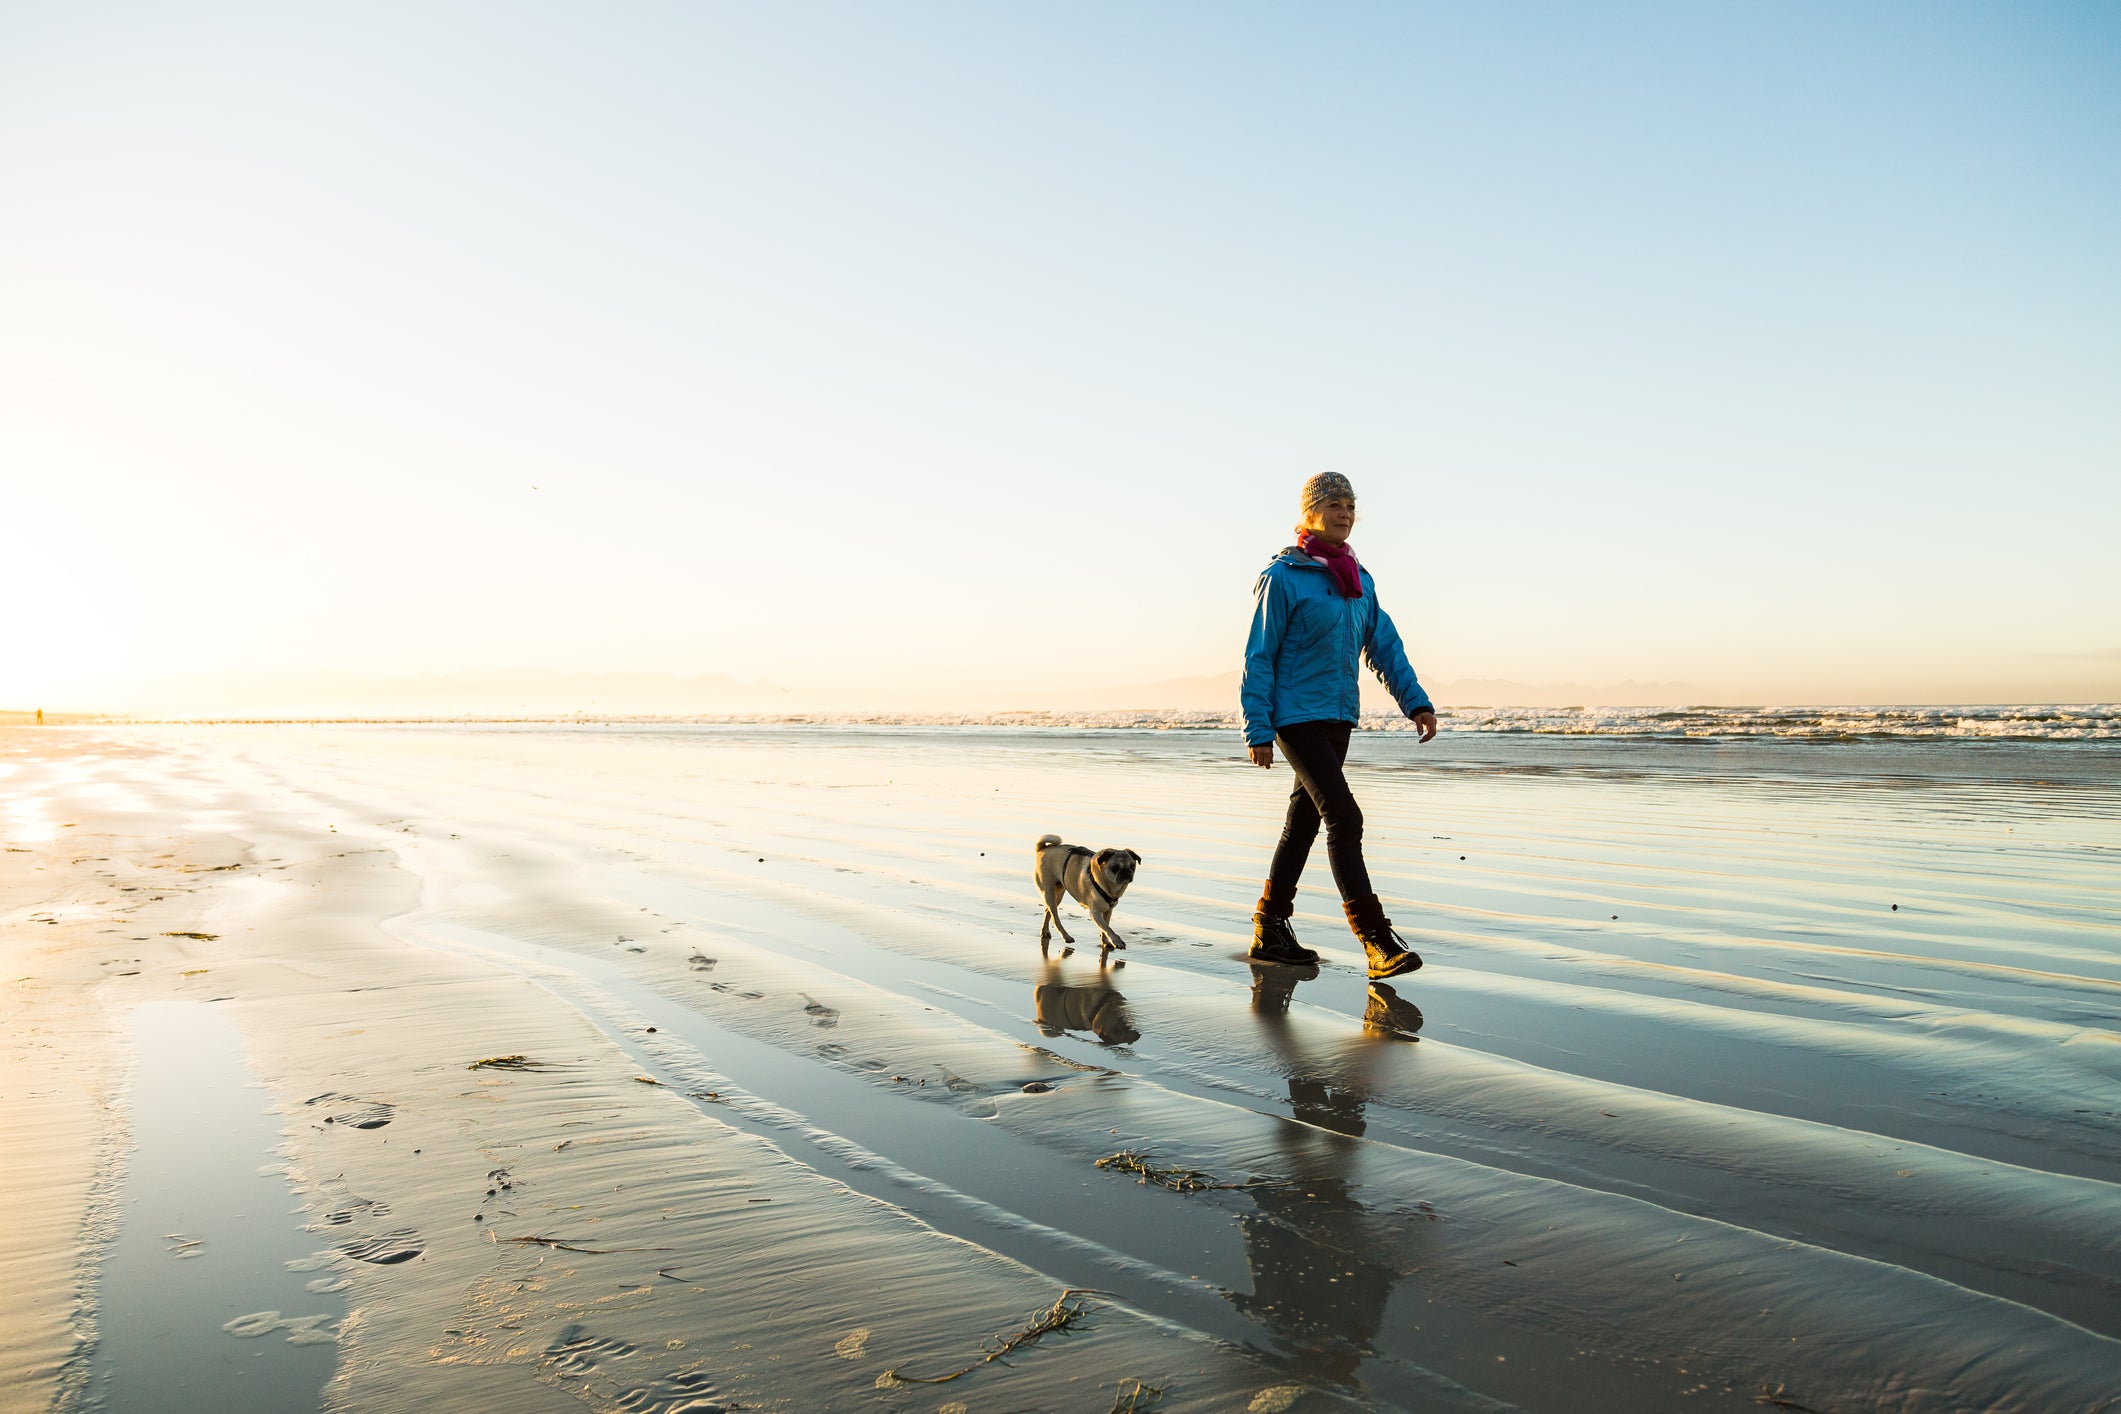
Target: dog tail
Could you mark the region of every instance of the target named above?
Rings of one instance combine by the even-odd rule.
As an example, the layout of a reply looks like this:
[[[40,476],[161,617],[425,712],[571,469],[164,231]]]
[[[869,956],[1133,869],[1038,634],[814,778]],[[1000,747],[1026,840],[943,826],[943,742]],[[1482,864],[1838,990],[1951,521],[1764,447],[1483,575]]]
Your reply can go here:
[[[1034,847],[1035,851],[1041,851],[1049,847],[1063,844],[1061,837],[1056,834],[1050,834],[1041,835]]]

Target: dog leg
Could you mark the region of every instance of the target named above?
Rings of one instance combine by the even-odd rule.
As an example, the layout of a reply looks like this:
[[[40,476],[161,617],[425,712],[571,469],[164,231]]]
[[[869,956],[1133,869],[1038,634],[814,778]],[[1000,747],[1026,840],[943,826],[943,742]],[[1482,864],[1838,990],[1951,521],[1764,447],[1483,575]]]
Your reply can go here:
[[[1099,899],[1099,905],[1089,910],[1093,921],[1099,929],[1102,945],[1106,949],[1126,949],[1127,944],[1110,925],[1110,905],[1105,905]]]
[[[1044,895],[1045,915],[1042,922],[1041,941],[1042,949],[1046,946],[1050,935],[1049,928],[1059,932],[1065,947],[1072,951],[1074,945],[1072,937],[1068,933],[1057,912],[1058,892],[1049,892]]]

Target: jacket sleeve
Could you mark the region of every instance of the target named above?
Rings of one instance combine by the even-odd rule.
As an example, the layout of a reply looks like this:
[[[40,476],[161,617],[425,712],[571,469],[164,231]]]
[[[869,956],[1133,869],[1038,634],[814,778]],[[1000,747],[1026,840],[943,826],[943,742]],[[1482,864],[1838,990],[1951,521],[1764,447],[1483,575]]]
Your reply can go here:
[[[1255,587],[1255,606],[1246,647],[1240,697],[1247,747],[1269,744],[1275,739],[1271,715],[1276,659],[1289,620],[1289,594],[1272,573],[1262,573]]]
[[[1408,660],[1398,631],[1379,600],[1376,604],[1368,637],[1364,645],[1364,656],[1370,668],[1389,691],[1404,714],[1410,718],[1420,711],[1434,711],[1433,705]],[[1375,596],[1374,580],[1370,588]]]

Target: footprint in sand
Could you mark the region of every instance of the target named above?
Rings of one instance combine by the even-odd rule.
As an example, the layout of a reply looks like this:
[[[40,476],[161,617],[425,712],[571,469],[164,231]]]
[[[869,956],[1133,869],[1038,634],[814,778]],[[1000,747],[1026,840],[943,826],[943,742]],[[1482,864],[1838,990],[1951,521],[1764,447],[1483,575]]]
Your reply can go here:
[[[813,1025],[826,1028],[835,1027],[839,1024],[840,1014],[838,1010],[819,1002],[806,994],[802,994],[805,1001],[804,1012],[811,1017]]]
[[[363,1217],[381,1217],[390,1215],[392,1210],[385,1201],[372,1199],[355,1199],[344,1206],[326,1213],[319,1220],[319,1225],[345,1225]]]
[[[424,1252],[424,1243],[417,1233],[410,1229],[399,1229],[370,1237],[358,1238],[339,1244],[338,1250],[357,1260],[378,1265],[391,1265],[409,1261]]]
[[[704,1372],[692,1371],[667,1377],[652,1385],[637,1388],[618,1395],[613,1407],[628,1414],[725,1414],[730,1407],[720,1399],[709,1377]]]
[[[561,1329],[543,1354],[543,1360],[552,1365],[564,1376],[583,1376],[596,1368],[603,1360],[624,1358],[634,1354],[637,1348],[621,1339],[593,1335],[576,1322]]]
[[[717,964],[718,960],[695,952],[688,960],[688,964],[691,970],[704,972],[711,971]]]
[[[396,1107],[386,1102],[374,1101],[327,1091],[304,1102],[307,1107],[325,1106],[324,1123],[364,1130],[378,1129],[391,1123]]]

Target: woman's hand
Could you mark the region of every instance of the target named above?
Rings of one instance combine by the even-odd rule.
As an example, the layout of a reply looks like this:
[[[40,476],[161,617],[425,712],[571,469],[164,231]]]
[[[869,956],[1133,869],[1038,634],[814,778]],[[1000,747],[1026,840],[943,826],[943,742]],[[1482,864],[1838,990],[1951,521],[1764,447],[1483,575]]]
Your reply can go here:
[[[1413,714],[1411,719],[1417,727],[1419,743],[1425,743],[1434,738],[1438,731],[1438,723],[1436,715],[1433,710],[1423,710]]]
[[[1274,761],[1274,745],[1271,742],[1248,747],[1248,754],[1253,764],[1262,768],[1272,768]]]

